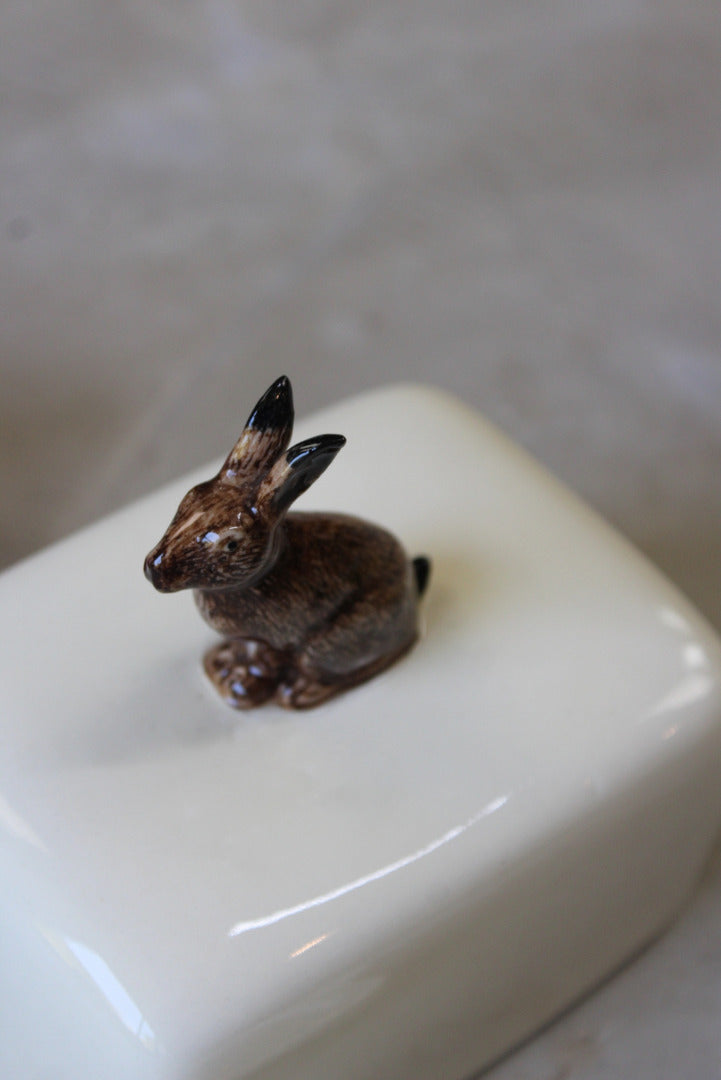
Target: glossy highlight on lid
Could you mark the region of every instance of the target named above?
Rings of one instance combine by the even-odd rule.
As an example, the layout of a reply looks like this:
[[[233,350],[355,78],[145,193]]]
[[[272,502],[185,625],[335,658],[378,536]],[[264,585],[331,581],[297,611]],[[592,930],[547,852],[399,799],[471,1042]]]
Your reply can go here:
[[[359,889],[374,883],[425,858],[459,837],[474,825],[503,807],[508,801],[508,796],[504,795],[494,799],[463,823],[453,827],[439,837],[429,842],[420,849],[348,883],[340,886],[324,894],[317,896],[293,906],[258,918],[237,923],[228,931],[228,937],[234,938],[251,931],[262,929],[294,916],[329,903]]]

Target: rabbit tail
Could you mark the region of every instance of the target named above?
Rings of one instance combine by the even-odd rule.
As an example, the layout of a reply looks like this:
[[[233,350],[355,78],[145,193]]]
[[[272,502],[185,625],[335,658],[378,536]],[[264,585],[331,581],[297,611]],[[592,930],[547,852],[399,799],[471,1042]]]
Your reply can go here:
[[[421,597],[425,592],[429,581],[431,570],[431,562],[427,557],[419,556],[412,560],[412,564],[415,577],[416,587],[418,596]]]

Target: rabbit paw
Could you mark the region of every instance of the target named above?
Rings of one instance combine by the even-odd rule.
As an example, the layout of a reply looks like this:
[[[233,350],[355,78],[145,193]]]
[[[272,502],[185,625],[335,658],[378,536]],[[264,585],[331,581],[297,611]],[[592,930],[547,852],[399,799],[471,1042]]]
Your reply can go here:
[[[264,642],[250,639],[227,639],[207,652],[204,658],[204,668],[209,678],[227,704],[237,709],[248,709],[263,704],[273,696],[281,678],[284,665],[284,657]]]
[[[284,681],[278,685],[275,695],[275,702],[287,709],[304,709],[313,707],[320,704],[339,693],[344,687],[336,683],[325,683],[300,672],[292,681]]]

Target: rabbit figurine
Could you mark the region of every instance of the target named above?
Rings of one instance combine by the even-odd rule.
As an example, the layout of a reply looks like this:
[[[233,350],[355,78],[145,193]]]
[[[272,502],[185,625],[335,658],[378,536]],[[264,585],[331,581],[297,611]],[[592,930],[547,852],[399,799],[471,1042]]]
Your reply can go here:
[[[183,499],[166,533],[145,559],[145,575],[162,593],[191,588],[203,618],[225,638],[204,656],[205,671],[227,703],[242,710],[272,700],[285,707],[299,709],[314,706],[382,671],[408,650],[418,637],[418,602],[427,585],[431,564],[423,556],[410,561],[400,543],[382,528],[350,516],[328,513],[288,513],[289,506],[322,474],[345,443],[344,436],[327,434],[289,446],[294,416],[291,385],[286,376],[277,379],[254,408],[239,439],[216,476],[192,488]]]

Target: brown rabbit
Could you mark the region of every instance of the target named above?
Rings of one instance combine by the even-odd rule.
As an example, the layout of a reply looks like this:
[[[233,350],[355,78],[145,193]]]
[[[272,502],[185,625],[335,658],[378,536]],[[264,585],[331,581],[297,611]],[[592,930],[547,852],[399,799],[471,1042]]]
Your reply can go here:
[[[346,441],[342,435],[324,435],[297,443],[288,450],[294,419],[291,384],[283,375],[269,389],[254,408],[239,439],[217,475],[187,492],[163,538],[145,559],[145,575],[163,593],[192,588],[202,616],[226,638],[205,655],[204,669],[224,699],[235,708],[249,708],[272,699],[288,708],[311,707],[379,673],[409,649],[417,638],[417,608],[429,578],[430,562],[423,556],[410,561],[399,542],[384,529],[350,516],[322,513],[287,513],[290,504],[320,476]]]

